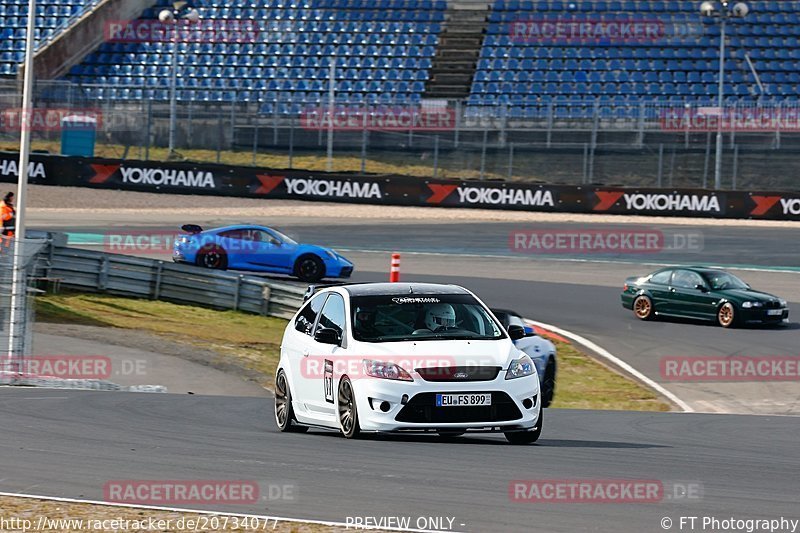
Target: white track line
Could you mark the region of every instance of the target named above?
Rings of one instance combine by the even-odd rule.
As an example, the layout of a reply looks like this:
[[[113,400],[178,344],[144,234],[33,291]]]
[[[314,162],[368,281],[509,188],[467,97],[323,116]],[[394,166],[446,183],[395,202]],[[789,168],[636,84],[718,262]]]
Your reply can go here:
[[[623,361],[595,343],[579,335],[556,326],[528,319],[525,319],[528,323],[556,333],[570,339],[583,346],[614,365],[628,373],[638,380],[656,391],[671,401],[685,412],[690,413],[696,412],[690,405],[679,398],[674,394],[653,380],[649,378],[634,368],[629,364]]]
[[[0,492],[0,496],[35,499],[68,503],[98,505],[111,507],[170,512],[178,512],[190,514],[215,515],[239,517],[244,518],[258,518],[266,521],[283,522],[289,522],[358,529],[376,529],[417,533],[441,533],[441,530],[406,529],[394,527],[373,526],[365,527],[357,527],[353,524],[342,522],[301,519],[229,512],[223,511],[214,511],[156,506],[115,503],[93,500],[88,500],[18,493]]]

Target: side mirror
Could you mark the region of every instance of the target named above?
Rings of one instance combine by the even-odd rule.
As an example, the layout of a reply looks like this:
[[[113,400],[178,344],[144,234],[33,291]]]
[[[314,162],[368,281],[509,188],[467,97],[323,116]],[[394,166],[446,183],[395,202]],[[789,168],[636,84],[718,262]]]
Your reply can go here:
[[[522,326],[516,325],[512,325],[508,327],[508,334],[512,341],[521,339],[526,336],[525,330]]]
[[[321,328],[315,332],[314,339],[318,342],[323,344],[340,345],[341,343],[341,338],[338,332],[331,328]]]
[[[698,284],[694,287],[698,290],[704,293],[710,292],[709,291],[709,290],[706,286],[701,284]]]
[[[525,326],[527,327],[524,327],[525,335],[527,337],[533,337],[537,335],[536,332],[534,328],[529,326]]]

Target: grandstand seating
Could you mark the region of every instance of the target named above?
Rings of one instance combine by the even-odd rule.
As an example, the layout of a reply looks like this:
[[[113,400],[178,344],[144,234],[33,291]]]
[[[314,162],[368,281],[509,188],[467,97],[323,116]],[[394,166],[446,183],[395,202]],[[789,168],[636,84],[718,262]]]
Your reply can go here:
[[[16,74],[17,64],[23,61],[24,55],[28,8],[28,0],[0,0],[0,32],[2,36],[0,43],[0,75],[11,75]],[[46,39],[52,36],[57,28],[73,17],[80,15],[86,8],[94,4],[94,0],[39,0],[37,4],[37,27],[35,31],[37,41]]]
[[[359,103],[363,102],[406,103],[420,101],[435,51],[446,4],[445,0],[309,0],[305,2],[249,0],[225,3],[214,0],[193,1],[203,21],[223,21],[214,28],[224,27],[231,20],[255,20],[259,27],[237,42],[219,36],[179,44],[178,96],[179,100],[261,102],[265,112],[293,113],[307,105],[326,101],[331,60],[336,62],[336,95],[340,102]],[[113,88],[88,89],[96,99],[168,98],[172,42],[107,42],[70,71],[67,79],[84,84],[113,84]],[[163,0],[143,14],[143,19],[156,19],[159,11],[170,4]]]
[[[637,1],[495,0],[468,102],[473,108],[505,106],[512,117],[537,117],[550,112],[551,104],[572,116],[591,115],[596,104],[602,111],[620,117],[637,116],[639,103],[649,101],[695,102],[701,104],[714,104],[718,88],[720,26],[717,20],[700,17],[697,2]],[[800,92],[800,1],[765,2],[750,1],[751,13],[744,19],[732,19],[728,28],[728,49],[725,72],[725,91],[728,101],[751,101],[760,94],[744,57],[748,53],[766,89],[763,97],[795,100]],[[657,22],[656,37],[627,39],[613,38],[583,39],[567,30],[557,34],[541,32],[543,23],[572,22],[596,24],[600,22]]]
[[[717,89],[719,22],[698,15],[698,2],[655,0],[494,0],[467,103],[469,109],[494,113],[500,108],[514,117],[541,117],[552,112],[554,106],[570,117],[590,117],[598,107],[603,116],[634,117],[643,101],[714,103]],[[423,97],[447,8],[447,0],[192,0],[203,21],[254,21],[259,29],[248,38],[208,40],[179,43],[178,98],[185,101],[259,102],[267,113],[295,113],[304,106],[327,101],[329,66],[335,60],[337,101],[350,103],[414,103]],[[729,101],[753,101],[756,96],[780,100],[796,100],[800,91],[800,0],[750,1],[751,15],[730,21],[724,91]],[[168,99],[172,42],[163,42],[105,42],[65,77],[84,86],[87,98],[99,100]],[[545,23],[653,23],[659,28],[656,37],[579,39],[518,34],[514,24],[540,24]],[[0,0],[0,27],[5,35],[0,53],[0,74],[14,75],[24,47],[27,0]],[[40,0],[38,38],[47,38],[59,24],[81,12],[92,0]],[[156,6],[145,11],[141,20],[153,21],[172,0],[159,0]],[[762,96],[744,59],[747,52],[766,89]]]

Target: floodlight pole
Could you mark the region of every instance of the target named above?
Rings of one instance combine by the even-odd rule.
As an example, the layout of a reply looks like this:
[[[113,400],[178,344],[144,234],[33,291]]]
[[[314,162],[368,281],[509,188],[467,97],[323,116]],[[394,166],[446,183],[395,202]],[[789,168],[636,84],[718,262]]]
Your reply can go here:
[[[177,83],[178,51],[179,44],[178,33],[178,21],[177,12],[175,11],[172,23],[173,29],[173,47],[171,61],[170,86],[170,113],[169,136],[168,159],[172,159],[175,152],[176,125],[177,99]]]
[[[715,180],[715,190],[721,190],[721,178],[723,146],[723,128],[724,112],[723,108],[724,94],[724,76],[725,54],[727,6],[724,6],[721,12],[721,25],[719,54],[720,58],[719,67],[718,102],[718,126],[716,138]]]
[[[18,171],[18,186],[15,200],[16,206],[14,234],[11,297],[11,307],[9,317],[8,370],[13,371],[15,358],[23,356],[25,333],[23,324],[26,319],[24,305],[26,294],[26,286],[24,257],[25,215],[33,106],[33,91],[34,69],[33,65],[35,30],[36,0],[29,0],[23,79],[22,112],[20,143],[20,155]]]
[[[326,166],[327,172],[333,172],[333,145],[334,127],[333,123],[334,119],[335,93],[336,59],[337,55],[335,54],[331,57],[329,75],[328,106],[327,151],[327,159]]]

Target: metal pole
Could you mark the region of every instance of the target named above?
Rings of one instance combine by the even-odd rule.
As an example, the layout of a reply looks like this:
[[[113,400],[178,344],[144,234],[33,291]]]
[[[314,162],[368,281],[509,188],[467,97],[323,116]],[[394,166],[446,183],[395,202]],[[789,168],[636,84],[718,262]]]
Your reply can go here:
[[[657,187],[660,188],[662,187],[663,161],[663,144],[659,144],[658,161],[657,183]]]
[[[739,145],[735,145],[734,148],[733,158],[732,181],[732,190],[737,190],[738,167],[739,149]]]
[[[145,147],[145,161],[149,161],[150,150],[152,130],[152,100],[149,98],[147,108],[147,117]]]
[[[513,171],[514,149],[514,143],[510,141],[509,146],[509,150],[508,173],[508,179],[511,180],[513,175]]]
[[[179,42],[178,35],[178,22],[177,18],[173,22],[173,51],[171,61],[170,94],[170,115],[169,136],[168,159],[172,158],[175,151],[176,123],[177,89],[178,46]]]
[[[362,130],[362,135],[361,158],[361,175],[365,174],[366,165],[367,147],[367,141],[368,131],[365,126]]]
[[[439,147],[439,135],[434,136],[434,150],[433,173],[433,178],[436,180],[438,171]]]
[[[488,129],[484,129],[483,134],[481,157],[480,170],[480,180],[483,180],[485,175],[485,171],[486,153],[488,137]]]
[[[706,136],[706,146],[704,164],[704,168],[702,186],[703,190],[707,188],[708,182],[709,169],[711,145],[711,134],[709,131]]]
[[[326,168],[328,172],[333,172],[333,135],[334,131],[333,126],[335,98],[335,86],[336,64],[336,56],[333,56],[330,61],[328,107],[328,121],[327,144],[327,161]]]
[[[294,140],[294,118],[291,118],[289,124],[290,131],[289,132],[289,147],[288,164],[288,168],[291,169],[293,168],[293,162]]]
[[[255,167],[257,162],[258,138],[258,134],[259,126],[256,118],[254,122],[253,140],[253,144],[252,163]]]
[[[35,0],[29,0],[24,67],[20,148],[20,155],[18,171],[18,185],[16,197],[16,207],[14,235],[14,246],[12,271],[11,304],[9,319],[9,332],[8,355],[9,370],[13,369],[14,359],[24,356],[25,332],[24,323],[26,319],[24,306],[26,293],[24,256],[25,217],[31,133],[33,101],[33,85],[34,75],[33,66],[36,6]]]
[[[718,121],[718,127],[716,141],[715,181],[715,190],[721,189],[721,172],[723,145],[723,131],[722,124],[724,117],[723,105],[724,95],[724,74],[725,52],[726,28],[726,18],[727,14],[723,13],[721,17],[720,54],[719,84],[718,91],[718,108],[719,112]]]

